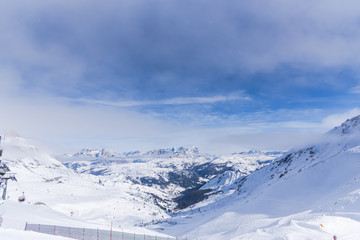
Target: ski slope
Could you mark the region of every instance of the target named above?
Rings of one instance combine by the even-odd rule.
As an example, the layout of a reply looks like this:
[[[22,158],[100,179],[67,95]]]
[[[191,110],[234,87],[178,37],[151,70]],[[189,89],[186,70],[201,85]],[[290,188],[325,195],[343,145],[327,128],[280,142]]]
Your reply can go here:
[[[145,195],[136,195],[141,191],[156,191],[145,186],[137,192],[133,190],[131,184],[113,187],[103,185],[98,183],[98,178],[92,175],[81,175],[66,167],[57,160],[42,152],[22,138],[18,137],[10,137],[1,145],[4,150],[2,159],[12,172],[16,173],[17,181],[8,181],[7,200],[0,205],[0,215],[3,219],[2,227],[8,229],[24,230],[26,222],[31,223],[78,227],[96,228],[109,230],[112,221],[114,230],[157,236],[167,236],[136,225],[140,222],[145,222],[160,218],[166,217],[163,210],[144,197]],[[27,200],[23,203],[17,203],[18,196],[22,195],[24,191]]]
[[[263,168],[254,172],[246,177],[241,177],[233,182],[232,192],[223,199],[211,201],[211,197],[203,202],[191,207],[180,213],[170,221],[161,223],[165,233],[170,233],[190,239],[332,239],[333,235],[340,239],[360,239],[360,154],[358,150],[360,145],[360,116],[347,121],[342,125],[328,132],[321,143],[314,144],[302,149],[292,151]]]
[[[168,209],[174,209],[176,205],[173,199],[188,187],[204,184],[217,176],[216,173],[225,170],[244,176],[266,164],[283,153],[264,153],[258,152],[240,153],[219,157],[203,154],[199,154],[196,148],[187,149],[183,148],[161,149],[142,153],[135,151],[131,153],[121,154],[112,153],[105,150],[84,150],[79,153],[69,156],[63,155],[60,159],[71,166],[78,166],[75,172],[72,167],[65,167],[63,163],[43,152],[31,144],[27,140],[17,136],[8,136],[1,146],[4,150],[2,159],[12,172],[16,173],[17,181],[9,181],[8,186],[7,199],[0,207],[0,214],[4,220],[2,227],[9,229],[23,230],[26,223],[93,228],[109,230],[112,221],[114,230],[157,236],[168,236],[142,227],[148,224],[171,218],[172,214]],[[25,191],[26,199],[25,203],[18,203],[17,199]],[[195,174],[193,169],[197,169],[204,177]],[[181,176],[182,178],[172,177],[168,176]]]

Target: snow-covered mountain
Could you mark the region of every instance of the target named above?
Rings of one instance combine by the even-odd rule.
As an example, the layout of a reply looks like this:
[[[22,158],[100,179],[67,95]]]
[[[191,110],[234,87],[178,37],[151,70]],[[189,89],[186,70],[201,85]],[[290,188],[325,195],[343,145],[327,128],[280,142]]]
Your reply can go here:
[[[360,116],[357,116],[353,118],[347,120],[339,126],[336,127],[330,130],[327,134],[328,136],[335,135],[339,135],[341,136],[355,134],[359,132],[360,126]]]
[[[143,228],[135,227],[171,218],[172,214],[176,209],[186,207],[200,201],[209,196],[204,194],[193,198],[194,193],[210,180],[225,172],[236,172],[246,176],[252,171],[268,164],[282,153],[274,153],[270,154],[258,152],[240,153],[219,157],[200,153],[196,147],[188,148],[181,147],[140,152],[116,153],[105,149],[97,150],[82,149],[81,152],[70,155],[62,155],[56,159],[42,152],[23,138],[14,136],[6,139],[1,146],[4,150],[2,160],[12,172],[16,173],[17,181],[10,181],[8,186],[7,199],[4,204],[0,206],[0,214],[4,220],[2,226],[23,229],[26,222],[63,225],[97,228],[107,226],[113,221],[113,227],[125,231],[157,235],[152,232]],[[22,204],[17,202],[17,198],[22,195],[25,191],[26,201]],[[40,213],[34,217],[35,212]]]
[[[0,207],[0,215],[3,220],[2,227],[19,229],[23,230],[26,223],[47,224],[53,224],[62,226],[98,228],[109,229],[111,221],[115,230],[148,234],[154,236],[159,234],[140,227],[134,226],[142,222],[149,222],[169,217],[165,211],[155,204],[153,195],[160,195],[157,190],[146,186],[135,186],[131,183],[125,183],[116,186],[100,184],[98,177],[90,174],[79,174],[65,166],[57,160],[42,152],[22,138],[18,137],[8,137],[1,145],[3,151],[2,161],[15,175],[18,181],[8,181],[7,199]],[[26,198],[25,203],[18,203],[18,197],[22,195],[24,191]]]
[[[77,153],[69,155],[64,155],[57,157],[66,166],[81,174],[90,174],[98,177],[98,182],[105,186],[120,186],[124,184],[129,184],[135,186],[144,186],[157,190],[148,194],[155,197],[154,203],[163,209],[172,212],[177,209],[181,209],[200,201],[208,196],[210,191],[205,191],[199,190],[202,186],[220,174],[229,173],[245,176],[251,172],[268,164],[274,159],[282,155],[282,152],[265,153],[258,151],[245,152],[219,157],[206,154],[200,154],[196,147],[188,148],[181,147],[177,148],[161,149],[144,152],[136,151],[128,153],[121,153],[111,152],[105,149],[97,150],[84,149]]]
[[[360,239],[360,116],[348,120],[325,134],[322,141],[287,153],[251,151],[235,153],[227,156],[216,156],[199,153],[198,148],[172,148],[140,152],[116,153],[105,149],[97,150],[84,149],[72,155],[62,155],[56,159],[43,153],[23,139],[18,137],[8,138],[3,145],[4,151],[2,159],[12,172],[16,172],[17,182],[9,182],[8,193],[8,200],[0,206],[0,215],[4,218],[3,227],[18,225],[18,229],[22,228],[26,221],[49,224],[57,224],[64,223],[81,227],[85,225],[91,227],[107,226],[112,220],[115,228],[139,232],[151,233],[151,230],[134,226],[141,226],[185,239],[331,239],[336,235],[338,239]],[[25,204],[16,203],[17,197],[24,191],[27,197]]]
[[[195,156],[199,154],[198,148],[194,147],[188,148],[182,147],[176,148],[172,148],[164,149],[158,149],[145,152],[135,151],[120,153],[114,152],[104,148],[102,149],[92,149],[84,148],[79,152],[72,154],[64,154],[56,157],[56,158],[66,160],[72,160],[70,159],[77,160],[81,159],[83,160],[87,159],[92,160],[96,159],[101,160],[99,159],[110,160],[122,160],[120,159],[126,160],[126,159],[130,160],[134,158],[153,157],[163,157],[186,156]]]
[[[334,235],[339,239],[360,239],[360,119],[360,115],[349,120],[325,134],[322,142],[305,148],[291,151],[264,167],[246,176],[225,173],[215,178],[202,187],[203,190],[214,189],[227,193],[225,197],[214,195],[203,201],[184,210],[169,221],[161,225],[165,230],[190,239],[332,239]]]

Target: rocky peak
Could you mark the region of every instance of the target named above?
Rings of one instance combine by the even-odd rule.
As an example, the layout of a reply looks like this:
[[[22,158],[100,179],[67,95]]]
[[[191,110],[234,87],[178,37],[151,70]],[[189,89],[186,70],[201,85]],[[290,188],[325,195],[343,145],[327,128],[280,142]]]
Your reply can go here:
[[[329,131],[328,134],[333,134],[342,136],[344,135],[351,134],[355,132],[359,132],[360,130],[360,115],[349,119],[348,119],[343,123],[341,125],[334,128]]]

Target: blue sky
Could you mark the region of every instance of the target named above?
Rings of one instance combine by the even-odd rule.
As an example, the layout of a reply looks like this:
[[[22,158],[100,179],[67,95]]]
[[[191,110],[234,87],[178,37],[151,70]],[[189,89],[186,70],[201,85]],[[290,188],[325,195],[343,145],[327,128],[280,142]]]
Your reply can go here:
[[[356,1],[341,3],[337,1],[238,1],[172,0],[74,1],[34,1],[16,0],[0,2],[0,97],[3,115],[0,121],[0,128],[3,133],[14,131],[22,136],[39,141],[58,151],[71,151],[83,147],[107,147],[116,151],[143,150],[161,147],[196,145],[204,152],[234,152],[249,149],[288,149],[308,142],[348,118],[359,114],[360,86],[360,4]]]

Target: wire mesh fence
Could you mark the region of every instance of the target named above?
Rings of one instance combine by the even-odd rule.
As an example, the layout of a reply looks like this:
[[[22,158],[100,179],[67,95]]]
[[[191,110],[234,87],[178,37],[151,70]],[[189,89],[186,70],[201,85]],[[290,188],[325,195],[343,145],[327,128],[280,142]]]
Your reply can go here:
[[[93,229],[85,228],[78,228],[59,226],[52,225],[34,224],[30,224],[26,223],[25,231],[32,231],[47,234],[66,237],[81,240],[177,240],[177,238],[169,237],[150,236],[150,235],[131,233],[114,231],[110,230]]]

